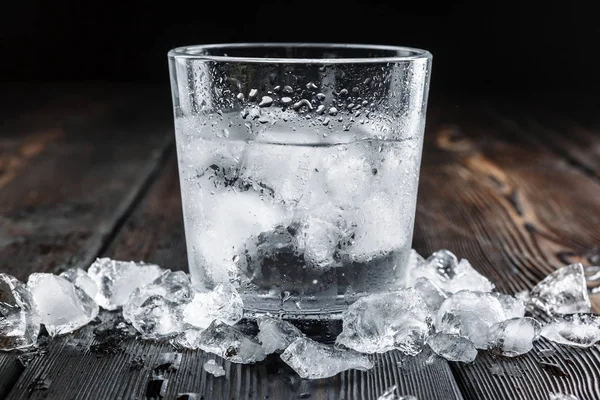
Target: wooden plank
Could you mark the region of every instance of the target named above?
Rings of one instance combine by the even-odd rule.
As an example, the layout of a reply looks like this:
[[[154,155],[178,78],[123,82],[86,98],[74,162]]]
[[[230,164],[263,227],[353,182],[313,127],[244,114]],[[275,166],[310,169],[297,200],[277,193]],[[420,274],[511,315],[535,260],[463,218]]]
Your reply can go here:
[[[228,363],[199,351],[184,351],[180,367],[176,370],[162,372],[163,378],[168,379],[166,398],[175,398],[180,393],[197,393],[207,399],[231,399],[262,398],[279,399],[295,398],[328,399],[375,399],[390,387],[397,385],[400,394],[413,394],[422,399],[462,399],[447,362],[436,357],[430,364],[415,364],[402,370],[398,364],[401,360],[397,352],[377,357],[376,368],[367,372],[350,371],[329,379],[311,381],[299,379],[295,373],[275,356],[266,362],[255,365],[241,365]],[[130,339],[125,340],[116,354],[104,354],[99,357],[86,346],[95,343],[93,327],[86,327],[77,333],[73,339],[86,344],[75,353],[67,344],[70,338],[61,339],[60,344],[52,345],[48,355],[39,359],[24,372],[8,399],[49,398],[56,396],[72,396],[80,399],[143,398],[155,372],[154,368],[160,353],[176,351],[167,344],[158,344]],[[161,177],[153,186],[138,210],[130,218],[106,254],[119,259],[144,259],[175,269],[186,268],[186,261],[176,161],[173,155]],[[215,358],[227,371],[226,377],[216,378],[203,371],[203,363],[210,358]],[[27,392],[27,388],[41,376],[53,381],[48,389]],[[132,363],[140,357],[144,358],[137,368],[131,368]]]
[[[0,270],[25,281],[31,272],[52,271],[73,266],[87,266],[103,247],[154,173],[161,157],[173,143],[170,125],[170,109],[168,103],[155,101],[156,90],[101,86],[38,86],[34,87],[13,85],[5,94],[1,104],[9,103],[7,114],[0,129]],[[0,379],[2,390],[8,391],[22,371],[22,366],[15,362],[15,353],[0,353]],[[156,115],[165,115],[165,124],[158,125]],[[153,126],[145,116],[149,113],[153,116]],[[17,106],[13,106],[12,99],[16,99]]]
[[[494,282],[499,290],[510,293],[530,288],[545,275],[568,262],[587,261],[571,255],[583,253],[600,245],[600,235],[597,229],[600,212],[600,183],[521,132],[508,131],[493,118],[474,107],[461,107],[439,113],[430,128],[421,177],[414,246],[425,255],[440,248],[448,248],[460,256],[469,259],[476,268]],[[574,351],[544,341],[536,344],[536,351],[512,360],[501,360],[502,369],[529,371],[518,376],[496,375],[490,369],[496,360],[489,354],[481,354],[473,365],[450,364],[464,396],[469,399],[548,399],[549,393],[561,391],[577,395],[581,399],[600,398],[600,389],[596,383],[600,360],[598,347],[585,351]],[[556,377],[540,372],[537,353],[543,348],[552,348],[556,353],[556,360],[564,364],[569,358],[569,377]]]

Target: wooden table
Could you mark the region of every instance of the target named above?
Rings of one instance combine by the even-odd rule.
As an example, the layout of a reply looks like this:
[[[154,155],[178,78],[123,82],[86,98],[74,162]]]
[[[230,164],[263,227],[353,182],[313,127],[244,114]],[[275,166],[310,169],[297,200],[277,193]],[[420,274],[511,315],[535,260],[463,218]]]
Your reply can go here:
[[[0,143],[0,270],[24,280],[34,271],[54,272],[71,266],[87,267],[98,256],[153,262],[172,269],[187,269],[169,90],[97,85],[11,85],[2,88]],[[577,104],[571,111],[498,102],[493,106],[479,100],[471,102],[431,96],[413,247],[424,255],[444,247],[469,260],[502,291],[513,293],[529,288],[556,268],[572,261],[600,264],[600,136],[600,119]],[[165,398],[173,399],[182,393],[195,393],[202,399],[376,399],[386,389],[397,384],[399,393],[416,395],[419,399],[531,399],[548,400],[551,392],[572,393],[582,400],[600,399],[600,346],[585,351],[562,347],[541,339],[530,354],[511,360],[481,352],[474,364],[466,365],[435,359],[429,364],[402,365],[400,354],[390,353],[377,357],[377,366],[369,372],[348,371],[331,379],[308,381],[296,378],[284,364],[273,361],[251,366],[225,363],[226,377],[214,378],[201,368],[208,356],[198,351],[183,351],[180,367],[163,370]],[[97,324],[44,344],[36,357],[0,352],[0,398],[113,399],[136,399],[158,392],[153,377],[159,354],[174,351],[169,345],[128,338],[105,349]]]

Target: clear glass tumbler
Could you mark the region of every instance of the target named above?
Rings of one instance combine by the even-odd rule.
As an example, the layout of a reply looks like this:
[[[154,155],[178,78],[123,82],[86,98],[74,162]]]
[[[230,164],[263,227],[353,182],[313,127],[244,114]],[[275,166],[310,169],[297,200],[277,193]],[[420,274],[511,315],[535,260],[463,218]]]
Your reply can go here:
[[[385,291],[404,284],[412,238],[432,55],[424,50],[403,47],[335,44],[256,44],[195,45],[173,49],[168,54],[172,89],[179,168],[189,266],[194,285],[210,288],[225,282],[235,284],[249,313],[277,313],[296,318],[318,318],[338,313],[362,295]]]

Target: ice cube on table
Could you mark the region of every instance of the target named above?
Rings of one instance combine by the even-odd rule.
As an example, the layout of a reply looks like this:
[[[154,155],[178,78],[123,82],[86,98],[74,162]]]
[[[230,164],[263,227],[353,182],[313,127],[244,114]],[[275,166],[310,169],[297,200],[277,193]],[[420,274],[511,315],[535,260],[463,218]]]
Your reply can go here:
[[[45,326],[50,336],[55,336],[71,332],[87,324],[97,316],[99,308],[95,301],[82,290],[66,279],[59,276],[47,273],[34,273],[29,276],[27,285],[37,309],[41,319],[41,323]]]
[[[406,396],[401,396],[396,394],[397,390],[397,386],[395,385],[386,390],[383,394],[378,397],[377,400],[418,400],[416,397],[408,395]]]
[[[430,280],[447,293],[455,293],[463,290],[467,290],[485,292],[492,292],[494,285],[489,280],[474,269],[466,259],[458,260],[456,256],[448,250],[443,249],[433,253],[425,261],[413,254],[411,257],[410,280],[409,284],[411,287],[418,278],[426,278]]]
[[[544,326],[541,331],[541,335],[547,339],[557,343],[577,347],[588,348],[600,341],[600,315],[588,313],[575,314],[565,315],[555,318],[549,323]]]
[[[576,396],[568,394],[558,393],[550,393],[550,400],[579,400]]]
[[[235,328],[219,321],[214,321],[208,328],[198,333],[198,330],[191,333],[183,332],[181,339],[177,340],[177,344],[190,348],[200,349],[215,354],[220,357],[235,363],[249,364],[261,361],[266,358],[266,354],[261,345],[254,339],[244,334]]]
[[[209,285],[236,281],[239,277],[239,272],[236,260],[243,255],[244,247],[247,241],[263,232],[271,230],[278,224],[283,224],[286,220],[286,213],[283,207],[254,191],[250,190],[245,192],[225,191],[216,191],[211,195],[203,194],[205,198],[185,201],[194,201],[202,203],[203,207],[201,218],[202,224],[192,228],[188,227],[187,231],[191,238],[192,251],[198,258],[206,274],[204,278]]]
[[[174,272],[168,270],[163,272],[161,276],[149,284],[138,288],[133,291],[123,309],[123,316],[125,320],[132,324],[137,331],[141,333],[144,338],[151,339],[173,336],[183,330],[183,323],[182,306],[190,301],[192,297],[192,291],[189,278],[185,272],[180,271]]]
[[[533,349],[533,342],[538,339],[541,329],[540,323],[535,319],[528,317],[522,318],[513,318],[500,322],[494,324],[489,328],[487,336],[487,348],[497,354],[509,357],[513,357],[527,353]]]
[[[524,302],[520,299],[516,297],[510,295],[494,292],[490,294],[495,297],[500,303],[505,313],[505,319],[520,318],[525,315],[525,306]]]
[[[243,317],[243,302],[240,295],[232,284],[227,283],[223,283],[218,285],[211,291],[202,292],[198,291],[194,292],[192,300],[183,307],[183,320],[186,324],[203,329],[208,328],[216,319],[231,326],[235,324]]]
[[[530,291],[529,296],[528,308],[540,310],[550,315],[558,314],[589,313],[591,310],[591,304],[589,298],[582,264],[574,264],[560,268],[546,277],[541,281]]]
[[[431,330],[431,314],[427,306],[415,290],[411,288],[393,292],[370,295],[361,298],[354,302],[343,315],[343,329],[335,343],[362,353],[381,353],[396,349],[405,354],[412,355],[418,354]]]
[[[492,294],[483,292],[462,290],[456,293],[451,296],[443,302],[438,311],[435,320],[435,327],[437,331],[450,334],[457,334],[469,338],[478,349],[485,349],[487,344],[487,332],[492,325],[507,319],[505,309],[496,296]]]
[[[305,336],[302,332],[292,324],[282,319],[269,316],[260,316],[257,320],[259,331],[257,338],[267,354],[269,354],[285,350],[293,341],[300,337]]]
[[[367,370],[372,368],[373,364],[366,355],[350,350],[344,350],[335,348],[312,340],[306,337],[299,337],[290,344],[280,356],[282,360],[298,373],[301,378],[308,379],[320,379],[330,377],[349,369]]]
[[[216,377],[224,376],[226,373],[223,367],[217,364],[215,360],[211,359],[205,362],[203,367],[205,371],[211,374]]]
[[[98,291],[98,289],[95,283],[87,273],[86,271],[80,268],[71,268],[58,275],[64,278],[71,282],[76,286],[83,290],[87,295],[94,299]]]
[[[443,302],[444,300],[448,298],[447,294],[438,287],[437,285],[427,278],[422,277],[417,279],[414,283],[413,287],[428,307],[432,313],[437,311]]]
[[[97,286],[98,290],[95,300],[98,305],[107,310],[116,310],[123,306],[128,300],[132,292],[137,288],[150,283],[159,277],[163,271],[158,265],[113,260],[109,258],[99,258],[88,268],[88,273]]]
[[[12,276],[4,273],[0,273],[0,350],[11,350],[29,347],[36,344],[40,329],[41,319],[37,311],[33,298],[26,285],[22,283]]]
[[[449,361],[469,363],[474,361],[478,352],[471,340],[463,336],[455,334],[449,334],[438,332],[428,337],[426,342],[435,353]]]

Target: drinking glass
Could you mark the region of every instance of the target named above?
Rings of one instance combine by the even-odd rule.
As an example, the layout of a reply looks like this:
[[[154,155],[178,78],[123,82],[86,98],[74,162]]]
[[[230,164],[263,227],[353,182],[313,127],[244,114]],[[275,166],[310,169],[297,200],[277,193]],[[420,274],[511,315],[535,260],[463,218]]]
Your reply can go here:
[[[187,249],[191,278],[197,287],[211,289],[220,284],[233,284],[242,296],[247,313],[278,313],[300,318],[318,318],[337,315],[360,296],[383,292],[404,285],[412,239],[432,55],[427,51],[406,47],[340,44],[254,43],[191,46],[172,49],[168,54]]]

